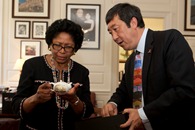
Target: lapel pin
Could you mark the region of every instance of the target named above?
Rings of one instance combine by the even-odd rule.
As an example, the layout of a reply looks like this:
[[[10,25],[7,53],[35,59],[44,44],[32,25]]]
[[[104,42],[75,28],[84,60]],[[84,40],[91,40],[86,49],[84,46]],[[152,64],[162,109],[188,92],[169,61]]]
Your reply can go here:
[[[150,49],[149,48],[148,53],[151,53],[152,51],[152,49]]]

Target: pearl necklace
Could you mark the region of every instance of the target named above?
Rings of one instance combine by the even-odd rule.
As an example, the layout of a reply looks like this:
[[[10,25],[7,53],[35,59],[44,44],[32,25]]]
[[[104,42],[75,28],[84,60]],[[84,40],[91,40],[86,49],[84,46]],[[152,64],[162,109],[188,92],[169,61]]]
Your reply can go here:
[[[67,108],[68,108],[69,103],[68,102],[67,100],[63,100],[58,96],[56,94],[56,103],[58,107],[59,108],[65,110]],[[56,72],[56,68],[54,62],[53,56],[51,56],[51,59],[52,71],[54,82],[55,83],[57,83],[58,82]],[[68,65],[68,72],[67,79],[67,83],[70,83],[70,65],[72,62],[72,59],[70,64],[69,62]],[[62,79],[64,82],[64,75]],[[61,104],[65,106],[63,106],[59,105]]]

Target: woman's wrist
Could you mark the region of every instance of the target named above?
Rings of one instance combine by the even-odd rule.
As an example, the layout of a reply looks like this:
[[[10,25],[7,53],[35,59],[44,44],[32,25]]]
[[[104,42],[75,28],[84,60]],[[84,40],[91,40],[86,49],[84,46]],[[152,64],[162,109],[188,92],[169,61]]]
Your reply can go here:
[[[71,104],[78,105],[78,104],[80,100],[77,95],[76,97],[75,95],[75,98],[72,102],[71,100]]]

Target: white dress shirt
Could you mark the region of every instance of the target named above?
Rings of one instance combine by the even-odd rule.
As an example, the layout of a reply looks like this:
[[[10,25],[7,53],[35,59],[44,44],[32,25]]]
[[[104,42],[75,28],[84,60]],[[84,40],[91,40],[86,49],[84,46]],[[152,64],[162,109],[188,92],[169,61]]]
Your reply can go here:
[[[145,47],[146,36],[148,31],[148,28],[145,28],[140,40],[136,49],[136,50],[140,52],[141,58],[141,63],[143,66],[143,59],[144,55]],[[141,118],[146,130],[152,130],[151,124],[150,123],[146,115],[145,114],[144,109],[143,111],[144,102],[143,93],[142,95],[142,108],[140,108],[139,107],[138,112],[140,116],[140,118]]]

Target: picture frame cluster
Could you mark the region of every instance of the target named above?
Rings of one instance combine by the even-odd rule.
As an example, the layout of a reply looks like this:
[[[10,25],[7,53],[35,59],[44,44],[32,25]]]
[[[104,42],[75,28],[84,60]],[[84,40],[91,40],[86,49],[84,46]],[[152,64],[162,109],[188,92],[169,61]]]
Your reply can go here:
[[[15,38],[18,39],[30,39],[31,31],[32,30],[32,39],[44,39],[45,37],[45,33],[48,27],[48,22],[46,21],[32,21],[32,29],[31,28],[31,21],[27,21],[17,20],[15,22]]]
[[[32,31],[32,39],[40,39],[38,40],[21,40],[20,47],[20,58],[25,60],[31,58],[32,58],[36,56],[40,56],[41,54],[41,39],[45,39],[45,33],[48,27],[48,22],[46,21],[28,21],[16,20],[15,23],[15,38],[18,39],[30,39],[31,29]],[[32,24],[32,29],[31,26],[31,22]]]
[[[44,20],[44,21],[41,19],[49,19],[50,17],[50,0],[27,0],[29,1],[23,0],[12,0],[12,18],[17,18],[17,20],[15,20],[15,26],[14,35],[15,39],[21,39],[20,44],[20,58],[25,60],[36,56],[40,56],[41,54],[41,40],[44,39],[45,39],[45,33],[48,27],[48,20]],[[31,39],[38,39],[40,40],[22,40],[25,39]],[[38,19],[36,20],[31,20],[33,19]],[[40,19],[42,20],[37,20]]]

